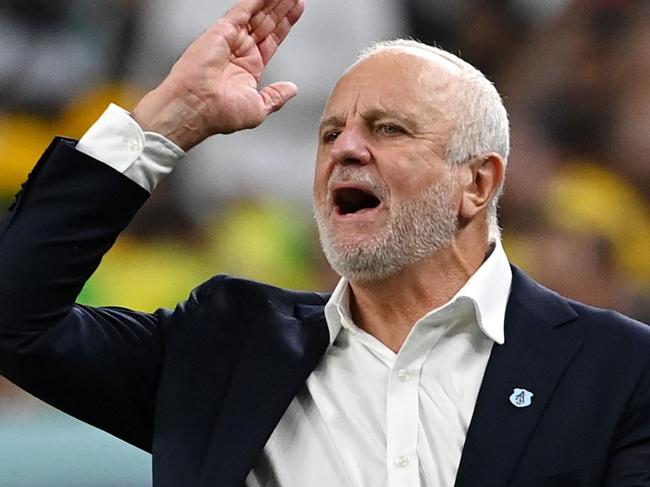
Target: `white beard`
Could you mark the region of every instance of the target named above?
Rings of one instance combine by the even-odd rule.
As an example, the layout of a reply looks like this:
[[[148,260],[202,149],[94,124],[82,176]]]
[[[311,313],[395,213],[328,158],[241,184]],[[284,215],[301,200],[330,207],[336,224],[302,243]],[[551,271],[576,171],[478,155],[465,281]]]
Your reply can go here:
[[[344,238],[332,231],[328,217],[334,206],[331,200],[331,191],[328,191],[328,202],[315,204],[315,217],[318,227],[321,244],[328,262],[337,273],[351,281],[370,281],[383,279],[430,256],[440,249],[447,246],[454,240],[458,227],[458,216],[452,200],[456,183],[455,171],[451,170],[448,178],[422,191],[407,201],[392,202],[386,224],[371,238],[363,242],[346,245]],[[374,193],[384,201],[390,194],[383,183],[375,176],[358,171],[354,178],[341,176],[335,169],[329,183],[340,181],[361,181],[372,184]],[[339,171],[349,173],[350,166]]]

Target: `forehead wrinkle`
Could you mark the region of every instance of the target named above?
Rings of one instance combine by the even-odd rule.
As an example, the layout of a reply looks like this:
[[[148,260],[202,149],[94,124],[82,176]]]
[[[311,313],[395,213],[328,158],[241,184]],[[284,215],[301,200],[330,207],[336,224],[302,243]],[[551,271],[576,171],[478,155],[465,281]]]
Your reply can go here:
[[[335,113],[331,115],[326,115],[326,114],[331,102],[331,98],[326,107],[325,112],[321,118],[319,126],[321,129],[326,126],[330,126],[339,127],[345,126],[348,117],[350,112],[357,113],[360,95],[356,94],[351,110],[346,108],[342,113]]]
[[[354,65],[346,71],[335,87],[330,98],[335,104],[330,116],[327,112],[333,105],[327,106],[321,121],[320,129],[325,126],[344,127],[351,113],[362,112],[362,117],[367,120],[381,116],[393,117],[409,123],[414,131],[426,136],[433,136],[437,139],[445,138],[453,125],[453,120],[450,116],[457,92],[456,73],[450,73],[445,59],[440,56],[427,56],[425,52],[421,53],[403,49],[390,49],[376,54]],[[382,85],[382,89],[390,92],[377,92],[369,82],[366,65],[377,62],[389,65],[392,72],[401,73],[401,82],[398,78],[392,86]],[[337,90],[359,90],[352,95],[354,99],[352,109],[343,106],[345,98],[336,99]],[[392,92],[402,95],[396,97],[398,101],[393,101]]]
[[[394,118],[405,124],[405,128],[411,130],[413,137],[431,142],[435,145],[435,151],[437,155],[442,154],[449,140],[450,135],[453,129],[453,120],[449,114],[449,110],[444,110],[440,105],[446,106],[452,100],[454,95],[446,96],[448,83],[446,81],[444,85],[439,91],[434,92],[423,90],[423,95],[418,97],[414,96],[413,100],[417,103],[402,103],[394,107],[385,99],[379,99],[371,103],[366,107],[361,107],[361,116],[367,121],[379,120],[384,117]],[[420,89],[420,80],[414,79],[412,84],[417,84]],[[426,81],[422,81],[421,85],[426,85]]]
[[[362,116],[366,121],[377,120],[383,118],[393,118],[404,123],[410,128],[419,132],[428,133],[433,133],[435,128],[440,128],[439,124],[443,124],[447,127],[451,122],[447,113],[437,105],[435,96],[431,94],[414,99],[415,103],[413,105],[404,103],[394,107],[382,100],[377,101],[374,106],[370,105],[361,109]],[[441,132],[439,129],[434,132]]]

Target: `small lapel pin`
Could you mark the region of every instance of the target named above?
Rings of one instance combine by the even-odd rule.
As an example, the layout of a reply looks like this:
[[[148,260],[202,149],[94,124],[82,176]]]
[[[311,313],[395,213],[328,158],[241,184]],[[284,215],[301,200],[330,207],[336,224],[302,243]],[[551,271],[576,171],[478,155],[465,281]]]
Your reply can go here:
[[[521,408],[530,406],[532,402],[532,398],[534,394],[526,389],[522,388],[514,388],[512,395],[509,398],[510,402],[516,407]]]

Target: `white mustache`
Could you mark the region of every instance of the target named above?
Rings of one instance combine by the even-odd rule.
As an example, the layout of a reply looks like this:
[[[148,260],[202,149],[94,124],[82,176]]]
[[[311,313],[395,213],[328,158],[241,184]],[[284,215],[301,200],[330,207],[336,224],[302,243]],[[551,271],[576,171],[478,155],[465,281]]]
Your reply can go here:
[[[330,176],[328,183],[328,199],[331,199],[334,185],[342,183],[356,183],[365,185],[370,187],[374,195],[385,202],[390,194],[389,189],[381,178],[376,174],[363,169],[358,166],[345,166],[337,165]]]

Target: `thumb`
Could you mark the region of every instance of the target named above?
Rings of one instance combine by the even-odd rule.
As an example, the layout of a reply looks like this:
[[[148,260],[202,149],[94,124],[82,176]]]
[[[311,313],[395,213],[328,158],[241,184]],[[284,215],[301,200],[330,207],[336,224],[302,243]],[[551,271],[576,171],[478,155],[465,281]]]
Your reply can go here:
[[[292,98],[298,94],[298,88],[293,82],[276,82],[264,87],[260,92],[267,115],[279,110]]]

